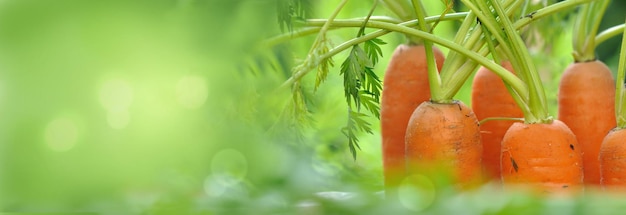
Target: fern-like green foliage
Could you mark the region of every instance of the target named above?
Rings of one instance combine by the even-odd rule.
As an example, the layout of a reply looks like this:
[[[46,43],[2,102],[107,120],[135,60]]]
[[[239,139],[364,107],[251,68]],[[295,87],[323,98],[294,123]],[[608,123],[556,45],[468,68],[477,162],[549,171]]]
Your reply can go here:
[[[361,106],[375,117],[380,118],[380,109],[379,105],[382,88],[381,80],[373,70],[383,52],[379,46],[386,44],[383,40],[375,38],[360,44],[354,45],[351,49],[348,56],[341,64],[340,74],[343,78],[344,93],[348,107],[348,121],[346,126],[341,129],[342,133],[348,138],[348,143],[352,156],[356,160],[356,149],[360,149],[357,133],[362,132],[372,133],[371,124],[364,119],[369,116],[361,111]],[[327,78],[330,68],[335,66],[332,56],[326,56],[332,46],[323,31],[315,41],[306,59],[292,70],[292,78],[296,77],[292,86],[293,101],[291,105],[291,115],[296,123],[308,123],[312,120],[307,106],[306,97],[303,92],[299,77],[307,72],[316,69],[317,71],[314,87],[315,91]],[[278,0],[278,20],[282,30],[286,28],[292,32],[292,20],[305,18],[311,13],[306,9],[312,9],[312,0]],[[370,18],[367,18],[355,37],[365,36],[365,24]],[[377,4],[374,4],[368,17],[372,15]]]
[[[316,79],[315,84],[315,90],[317,90],[320,84],[326,79],[329,72],[329,68],[334,67],[334,62],[331,56],[327,58],[319,59],[319,64],[317,67]],[[317,50],[316,48],[315,56],[321,56],[325,54],[329,51],[331,44],[330,46],[330,42],[328,39],[324,38],[321,42],[321,44]]]
[[[297,20],[304,20],[310,17],[313,10],[314,5],[312,0],[277,0],[277,8],[278,20],[281,30],[284,31],[286,27],[286,29],[291,32],[293,28],[293,23],[294,19]]]
[[[380,115],[380,96],[382,89],[381,79],[373,71],[374,64],[378,62],[378,58],[383,55],[379,46],[387,43],[377,38],[364,43],[364,49],[359,45],[354,45],[347,58],[341,65],[341,69],[340,74],[343,75],[344,92],[349,111],[349,115],[348,124],[341,130],[348,139],[348,144],[354,159],[356,159],[356,148],[360,148],[358,144],[359,141],[355,134],[359,131],[363,131],[371,133],[371,125],[364,120],[367,115],[360,112],[362,106],[379,119]],[[353,105],[357,111],[352,110]]]
[[[377,57],[382,56],[382,51],[379,45],[384,45],[387,43],[382,40],[378,38],[374,38],[374,39],[369,40],[364,43],[364,48],[367,55],[371,61],[373,65],[377,64],[379,59],[380,58]]]
[[[362,113],[356,112],[349,108],[349,116],[347,125],[342,129],[343,134],[348,138],[348,143],[349,149],[354,159],[356,159],[356,151],[357,147],[360,151],[359,140],[356,134],[359,131],[363,132],[372,133],[371,124],[364,119],[367,115]]]

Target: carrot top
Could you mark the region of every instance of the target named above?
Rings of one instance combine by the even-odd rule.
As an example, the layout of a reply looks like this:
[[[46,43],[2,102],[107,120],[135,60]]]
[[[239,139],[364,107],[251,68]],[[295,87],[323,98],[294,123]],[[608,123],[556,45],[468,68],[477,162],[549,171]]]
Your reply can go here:
[[[598,0],[581,6],[574,28],[573,43],[574,50],[573,55],[575,62],[586,62],[596,60],[595,50],[596,46],[596,36],[603,16],[609,4],[610,0]]]

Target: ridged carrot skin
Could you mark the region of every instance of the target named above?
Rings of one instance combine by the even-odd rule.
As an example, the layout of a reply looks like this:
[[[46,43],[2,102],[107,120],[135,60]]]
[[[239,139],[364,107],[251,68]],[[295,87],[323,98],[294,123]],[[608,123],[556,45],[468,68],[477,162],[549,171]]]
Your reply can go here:
[[[473,80],[471,97],[472,103],[472,109],[479,121],[491,117],[501,117],[522,118],[524,114],[507,90],[501,78],[497,75],[484,67],[480,67]],[[506,132],[514,122],[510,120],[495,120],[488,121],[480,125],[481,139],[483,145],[482,160],[485,175],[485,179],[500,181],[501,175],[500,159],[501,145],[502,140]],[[509,71],[513,71],[511,63],[507,61],[503,61],[502,66]]]
[[[583,191],[583,162],[581,152],[581,148],[577,142],[575,136],[567,126],[562,122],[558,120],[554,120],[549,124],[538,123],[534,124],[527,124],[519,122],[514,123],[505,134],[502,144],[501,160],[502,164],[502,182],[505,190],[519,185],[526,186],[531,186],[532,190],[537,191],[541,194],[574,194]]]
[[[428,81],[427,63],[425,49],[424,45],[403,45],[398,46],[395,50],[388,65],[383,81],[382,98],[380,106],[381,110],[381,125],[384,180],[385,187],[394,187],[399,185],[406,176],[405,141],[406,126],[412,113],[421,103],[430,99],[430,89]],[[438,70],[440,71],[445,57],[439,49],[433,47]]]
[[[601,179],[601,185],[607,189],[615,189],[626,190],[626,129],[621,129],[617,130],[611,130],[603,140],[599,155]]]
[[[610,70],[605,64],[599,61],[573,63],[567,68],[563,74],[559,85],[558,104],[558,119],[565,123],[573,132],[582,148],[584,171],[586,184],[596,185],[600,185],[600,166],[598,158],[601,145],[604,138],[610,130],[616,127],[615,112],[615,83]]]
[[[477,119],[471,109],[458,100],[450,104],[440,104],[429,102],[422,103],[413,113],[408,124],[406,136],[406,152],[409,174],[419,174],[437,177],[430,174],[451,174],[453,183],[461,188],[467,188],[479,181],[482,173],[481,163],[482,147]]]

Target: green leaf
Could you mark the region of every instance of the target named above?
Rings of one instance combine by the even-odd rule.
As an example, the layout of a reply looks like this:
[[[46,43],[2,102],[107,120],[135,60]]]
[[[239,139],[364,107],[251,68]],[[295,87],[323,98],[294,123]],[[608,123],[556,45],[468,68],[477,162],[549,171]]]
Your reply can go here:
[[[354,46],[346,60],[342,63],[341,68],[340,75],[343,75],[344,92],[348,105],[352,107],[352,101],[353,101],[358,110],[360,108],[359,93],[361,87],[362,79],[363,75],[361,75],[365,67],[362,56],[363,50],[358,46]]]
[[[375,117],[380,118],[380,111],[379,102],[376,95],[373,94],[367,91],[361,91],[360,94],[360,100],[363,107],[375,116]]]
[[[314,90],[317,90],[320,84],[324,81],[325,81],[329,72],[329,68],[334,66],[334,62],[331,56],[327,58],[321,59],[319,65],[318,64]],[[323,39],[320,46],[317,49],[314,53],[315,53],[317,57],[321,56],[329,52],[330,47],[330,43],[327,39]]]
[[[365,82],[364,87],[365,91],[366,91],[371,94],[377,103],[379,102],[380,95],[382,90],[382,85],[380,80],[371,67],[365,67],[364,69],[364,73],[365,77],[364,78]]]
[[[378,38],[374,38],[374,39],[369,40],[364,43],[364,48],[367,55],[371,61],[374,66],[378,63],[379,56],[382,57],[382,51],[379,45],[384,45],[387,43],[382,40]]]
[[[348,139],[348,144],[351,154],[356,161],[356,149],[362,150],[359,145],[359,140],[356,135],[357,131],[366,132],[372,134],[371,124],[364,119],[367,115],[362,113],[356,112],[349,108],[349,112],[348,121],[346,126],[342,128],[342,132]]]
[[[281,30],[284,30],[286,28],[291,32],[293,28],[293,19],[300,20],[304,20],[310,17],[313,10],[313,4],[312,0],[277,0],[277,10],[278,20]]]

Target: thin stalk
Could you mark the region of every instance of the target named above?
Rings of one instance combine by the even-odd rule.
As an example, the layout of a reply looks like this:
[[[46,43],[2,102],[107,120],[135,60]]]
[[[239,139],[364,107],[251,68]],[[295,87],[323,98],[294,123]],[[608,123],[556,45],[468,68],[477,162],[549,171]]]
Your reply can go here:
[[[596,60],[595,50],[596,46],[595,40],[601,21],[610,1],[608,0],[599,0],[580,7],[582,12],[578,15],[573,37],[574,53],[573,53],[575,62],[587,62]]]
[[[595,56],[595,51],[596,45],[594,36],[598,35],[599,28],[603,19],[602,19],[607,9],[610,2],[610,0],[600,0],[593,3],[594,5],[593,9],[590,13],[594,15],[595,17],[594,21],[591,23],[589,35],[591,35],[591,36],[587,38],[587,45],[588,49],[584,51],[591,53]]]
[[[388,8],[401,19],[401,20],[406,21],[414,19],[414,16],[409,13],[405,8],[409,8],[410,4],[409,6],[404,0],[381,0],[383,4],[384,5]]]
[[[587,26],[588,12],[591,8],[590,4],[582,5],[580,8],[579,13],[576,20],[572,37],[573,47],[573,54],[575,62],[580,62],[584,53],[585,39],[587,35]]]
[[[622,41],[619,61],[616,82],[615,108],[616,112],[617,128],[622,129],[626,128],[626,85],[625,87],[626,79],[626,36],[622,36]],[[623,29],[623,35],[626,35],[626,28]]]
[[[317,57],[315,53],[319,48],[319,46],[323,46],[326,39],[326,33],[330,27],[330,23],[332,23],[332,21],[339,13],[346,4],[347,4],[348,0],[342,0],[338,6],[335,9],[331,15],[328,22],[321,28],[316,38],[307,55],[307,58],[301,64],[294,68],[293,75],[300,73],[304,71],[309,71],[313,68],[318,66],[318,62],[316,58]],[[293,84],[298,82],[295,79],[289,86],[293,86],[292,90],[295,90],[295,86],[297,86]]]
[[[465,67],[469,68],[467,69],[473,71],[479,66],[475,62],[469,61],[465,57],[461,56],[457,56],[456,57],[457,53],[452,53],[447,59],[443,69],[442,70],[442,78],[444,86],[455,86],[454,82],[455,83],[463,82],[468,77],[459,77],[456,72],[447,72],[450,71],[455,71],[459,68]],[[466,44],[463,46],[470,49],[473,51],[477,51],[481,49],[484,45],[486,41],[481,40],[482,34],[482,28],[477,28],[472,31],[470,36],[462,35],[462,40],[458,44]],[[509,8],[508,14],[512,14],[515,9],[523,2],[514,0],[509,0],[505,2]],[[456,93],[461,86],[455,87],[446,87],[447,91],[452,94]],[[476,22],[476,16],[473,16],[474,19],[470,21],[470,24]],[[481,54],[486,57],[487,53],[482,53]]]
[[[541,80],[524,43],[519,35],[513,27],[511,22],[499,2],[495,0],[492,4],[501,21],[507,36],[517,57],[522,61],[518,61],[522,70],[515,70],[519,73],[526,73],[530,78],[528,82],[529,96],[529,105],[534,116],[525,116],[526,123],[548,123],[552,121],[547,110],[547,103],[544,89],[543,88]]]
[[[324,37],[325,34],[330,27],[330,23],[332,23],[334,19],[339,13],[346,4],[347,4],[348,0],[342,0],[338,6],[333,12],[330,16],[327,23],[322,26],[318,35],[317,39]]]
[[[351,26],[341,26],[345,23],[353,23],[356,21],[361,23],[362,24],[367,17],[357,17],[359,18],[338,19],[334,19],[332,23],[331,22],[331,27],[353,27]],[[301,22],[304,26],[308,27],[317,26],[323,26],[326,22],[327,24],[328,19],[325,19],[318,18],[314,19],[307,19],[303,21],[299,21],[300,24]],[[404,22],[390,17],[384,16],[371,16],[368,20],[385,22],[397,24]],[[350,25],[354,25],[352,24],[347,24]]]
[[[474,13],[470,11],[470,13],[466,17],[462,23],[454,38],[454,42],[458,44],[463,44],[466,39],[467,35],[470,33],[472,25],[475,23],[476,17]],[[456,62],[459,62],[461,57],[458,53],[454,52],[449,52],[445,62],[442,68],[442,72],[441,77],[442,81],[445,82],[450,78],[448,74],[449,72],[444,72],[446,71],[454,70],[448,68],[459,68],[451,66]]]
[[[467,56],[470,59],[475,61],[489,69],[501,77],[506,82],[510,84],[515,91],[519,93],[521,97],[526,98],[528,97],[527,90],[525,84],[514,75],[509,72],[501,66],[496,64],[487,58],[479,55],[476,53],[464,48],[460,45],[446,39],[402,25],[398,25],[382,22],[376,22],[372,21],[371,23],[373,27],[401,33],[408,34],[428,40],[450,49],[450,50],[455,51]],[[293,76],[280,86],[288,86],[296,80],[298,80],[305,74],[302,74],[298,77]],[[332,56],[333,49],[324,55],[319,58]],[[365,36],[358,38],[363,42],[367,40],[366,35]],[[345,43],[340,46],[345,46]]]
[[[478,18],[481,20],[480,24],[489,30],[498,43],[503,44],[507,43],[505,38],[506,34],[502,34],[501,26],[500,25],[494,16],[485,14],[490,14],[490,9],[486,2],[482,1],[477,1],[478,5],[475,5],[467,0],[460,0],[473,11],[479,11],[483,13],[477,13]],[[509,47],[505,46],[501,46],[503,51],[507,56],[513,53]]]
[[[453,97],[463,85],[463,84],[479,66],[475,61],[471,61],[466,57],[457,53],[452,53],[445,63],[441,73],[444,91],[444,97]],[[482,27],[474,27],[470,36],[463,41],[464,47],[474,52],[478,52],[484,45],[485,40],[481,40],[482,34]],[[511,0],[504,3],[508,3],[512,10],[522,2]],[[465,1],[469,7],[474,8],[473,11],[480,11],[477,6],[469,2]],[[483,13],[478,17],[481,19],[486,19]],[[493,29],[497,28],[495,24],[490,27]],[[470,22],[476,23],[475,19]],[[486,53],[480,55],[485,56],[488,54]],[[478,14],[479,12],[474,12]]]
[[[293,39],[309,35],[316,33],[320,31],[322,26],[328,23],[328,19],[309,19],[303,24],[310,28],[308,28],[279,35],[266,40],[262,43],[264,47],[271,47],[284,42],[289,41]],[[337,29],[340,28],[353,27],[357,28],[362,26],[365,18],[358,18],[356,19],[338,19],[330,22],[330,26],[329,30]],[[443,17],[439,16],[431,16],[425,18],[425,22],[429,23],[443,21],[456,20],[465,18],[469,12],[461,12],[459,13],[447,14]],[[412,20],[406,22],[398,23],[399,25],[412,26],[416,26],[419,22],[416,20]],[[370,28],[373,27],[369,23],[372,21],[378,21],[392,23],[396,24],[395,21],[375,19],[370,19],[370,22],[366,22],[366,27]]]
[[[514,23],[514,28],[519,29],[524,26],[528,25],[531,22],[536,19],[540,19],[546,16],[548,16],[561,11],[583,4],[591,2],[597,0],[568,0],[566,1],[562,1],[540,9],[535,12],[523,17]]]
[[[609,39],[615,36],[623,34],[624,29],[626,25],[626,24],[622,24],[615,26],[605,30],[600,33],[595,37],[595,41],[596,45],[597,46]]]
[[[489,121],[516,121],[523,122],[524,120],[524,118],[520,118],[504,117],[488,117],[479,121],[480,126],[481,125]]]
[[[389,33],[405,26],[413,26],[417,24],[417,20],[413,20],[411,21],[402,23],[397,26],[387,23],[389,25],[381,24],[384,22],[372,21],[368,22],[367,27],[382,29],[378,31],[368,34],[359,38],[352,39],[331,50],[326,54],[320,56],[320,59],[332,56],[351,47],[355,44],[361,43],[366,41]],[[585,3],[587,3],[594,0],[569,0],[556,3],[536,11],[532,16],[526,16],[515,22],[514,27],[517,29],[524,27],[533,21],[544,17],[579,5]],[[281,86],[281,88],[290,85],[301,78],[310,71],[300,71],[284,82]],[[427,22],[437,21],[439,17],[430,17],[426,19]],[[485,56],[488,53],[487,50],[483,51],[481,49],[481,56]],[[445,69],[442,69],[442,79],[445,80],[443,75],[445,75]],[[520,96],[524,96],[528,93],[520,92]],[[455,13],[458,15],[462,14],[466,17],[467,13]],[[350,27],[358,27],[361,23],[358,25]],[[443,65],[445,68],[448,63]],[[282,40],[273,40],[277,42]],[[450,16],[446,15],[446,19]],[[459,20],[459,17],[455,18]],[[455,44],[458,48],[460,47]],[[451,16],[455,14],[450,14]]]
[[[427,60],[427,64],[428,78],[431,94],[431,100],[442,103],[450,103],[450,101],[440,96],[442,91],[441,80],[437,68],[436,62],[432,48],[433,44],[431,41],[426,40],[423,41]],[[424,20],[425,12],[420,2],[416,0],[412,0],[413,6],[418,19],[419,27],[423,32],[430,32],[429,27]]]

